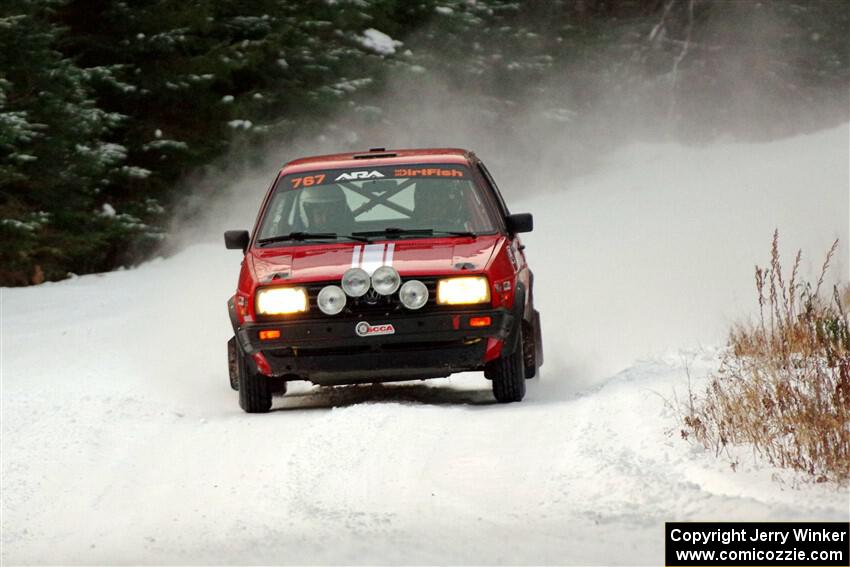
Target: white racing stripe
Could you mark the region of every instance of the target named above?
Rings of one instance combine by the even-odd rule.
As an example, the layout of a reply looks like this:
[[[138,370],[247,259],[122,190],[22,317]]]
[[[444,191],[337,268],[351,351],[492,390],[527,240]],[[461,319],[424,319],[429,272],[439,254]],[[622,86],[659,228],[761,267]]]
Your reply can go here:
[[[383,265],[392,266],[393,257],[394,249],[394,243],[389,243],[386,247],[384,257]]]
[[[373,245],[365,245],[363,248],[363,253],[360,267],[367,272],[370,276],[376,269],[382,265],[386,246],[385,244],[375,244]]]
[[[360,245],[355,245],[352,250],[352,257],[351,266],[352,268],[359,267],[362,249],[363,247]]]
[[[363,246],[359,245],[353,246],[351,268],[360,267],[370,275],[379,267],[392,265],[394,249],[394,243],[388,244],[372,244]]]

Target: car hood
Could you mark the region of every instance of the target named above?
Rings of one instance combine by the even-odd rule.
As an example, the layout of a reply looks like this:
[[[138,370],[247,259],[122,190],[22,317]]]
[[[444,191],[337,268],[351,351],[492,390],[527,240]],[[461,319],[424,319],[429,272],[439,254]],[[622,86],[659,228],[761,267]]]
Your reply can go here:
[[[445,275],[465,271],[483,271],[495,249],[505,237],[498,235],[491,236],[387,240],[368,243],[324,243],[251,250],[251,259],[257,282],[263,284],[270,283],[323,281],[340,279],[343,273],[351,267],[361,267],[370,274],[381,265],[391,265],[403,276]]]

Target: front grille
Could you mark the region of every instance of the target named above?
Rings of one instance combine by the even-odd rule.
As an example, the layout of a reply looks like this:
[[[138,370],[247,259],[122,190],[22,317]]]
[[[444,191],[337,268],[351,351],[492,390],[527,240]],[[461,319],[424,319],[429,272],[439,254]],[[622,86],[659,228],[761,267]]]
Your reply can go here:
[[[346,306],[342,313],[330,317],[339,318],[343,316],[364,317],[371,315],[380,316],[432,313],[447,308],[436,303],[436,290],[438,278],[430,278],[402,278],[402,284],[409,279],[417,279],[427,286],[429,297],[427,303],[420,309],[413,311],[404,307],[398,298],[398,293],[388,296],[381,296],[371,289],[367,294],[359,298],[347,298]],[[317,296],[321,289],[327,285],[339,285],[339,282],[324,282],[307,285],[310,310],[308,316],[313,317],[320,316],[329,317],[320,311],[317,304]],[[451,306],[452,310],[481,309],[482,305],[473,305],[471,306]]]
[[[347,297],[346,307],[341,313],[331,316],[325,314],[318,308],[317,299],[320,290],[327,285],[340,285],[339,281],[329,281],[306,284],[309,304],[309,312],[283,316],[264,316],[257,314],[257,321],[261,322],[323,318],[336,319],[348,318],[359,319],[366,319],[370,317],[383,317],[428,314],[435,313],[449,309],[453,311],[473,311],[489,307],[487,304],[442,306],[437,304],[436,297],[438,277],[424,277],[422,278],[402,278],[402,284],[411,279],[417,279],[427,286],[429,297],[427,303],[421,308],[415,311],[405,308],[398,298],[398,292],[390,296],[380,296],[371,289],[369,293],[359,298]]]

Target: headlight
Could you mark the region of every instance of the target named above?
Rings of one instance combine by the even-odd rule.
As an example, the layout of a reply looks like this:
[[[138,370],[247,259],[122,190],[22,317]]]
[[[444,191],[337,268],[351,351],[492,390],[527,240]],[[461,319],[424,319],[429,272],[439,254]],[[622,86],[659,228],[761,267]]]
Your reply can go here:
[[[344,308],[346,304],[346,296],[343,290],[339,286],[333,285],[329,285],[322,288],[317,297],[317,303],[320,310],[327,315],[335,315],[341,312]]]
[[[421,308],[426,304],[429,296],[427,287],[420,280],[409,280],[402,285],[399,293],[399,297],[402,304],[409,309],[414,310]]]
[[[292,288],[279,287],[261,289],[257,292],[256,301],[256,309],[259,314],[268,315],[276,315],[289,314],[307,311],[308,307],[308,302],[306,290],[300,287]]]
[[[401,281],[399,274],[395,269],[389,266],[382,266],[375,270],[371,278],[371,284],[377,293],[384,295],[391,295],[399,288]]]
[[[489,302],[490,298],[490,294],[488,281],[486,277],[477,276],[479,277],[459,277],[439,280],[437,288],[437,303],[442,304],[454,305],[461,304],[473,304]]]
[[[342,288],[347,295],[354,298],[363,296],[370,288],[370,278],[367,272],[360,268],[349,268],[343,275],[341,284]]]

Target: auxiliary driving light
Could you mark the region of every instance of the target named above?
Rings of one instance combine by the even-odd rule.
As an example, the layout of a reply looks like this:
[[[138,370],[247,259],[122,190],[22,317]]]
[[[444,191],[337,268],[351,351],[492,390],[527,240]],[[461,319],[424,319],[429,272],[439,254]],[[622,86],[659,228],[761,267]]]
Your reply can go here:
[[[407,308],[413,310],[419,309],[427,303],[429,295],[427,287],[420,280],[409,280],[402,285],[399,292],[399,297],[402,304]]]
[[[370,278],[367,272],[360,268],[351,268],[343,274],[341,284],[342,288],[347,295],[354,298],[363,296],[370,289]]]
[[[458,277],[439,280],[437,288],[437,303],[446,305],[475,304],[489,302],[490,298],[490,294],[488,281],[486,277],[476,276]]]
[[[385,296],[390,295],[399,289],[401,283],[401,279],[398,272],[393,268],[389,266],[382,266],[375,270],[371,277],[371,284],[377,293]]]
[[[307,294],[305,289],[300,287],[293,288],[281,287],[275,288],[265,288],[258,291],[256,297],[256,306],[257,312],[263,315],[277,315],[290,314],[307,311],[308,307]]]
[[[341,312],[344,308],[346,304],[346,295],[341,287],[334,285],[327,285],[320,290],[317,297],[317,303],[320,310],[327,315],[335,315]]]

